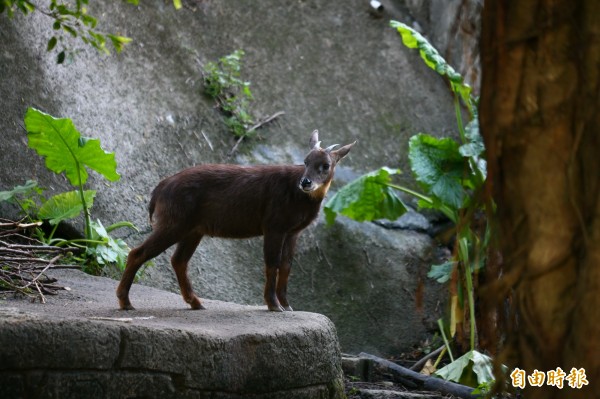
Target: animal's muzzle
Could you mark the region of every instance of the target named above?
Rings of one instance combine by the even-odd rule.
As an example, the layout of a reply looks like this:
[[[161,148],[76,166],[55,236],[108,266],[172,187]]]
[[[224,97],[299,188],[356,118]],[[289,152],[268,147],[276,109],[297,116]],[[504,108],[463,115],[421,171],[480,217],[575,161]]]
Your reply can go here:
[[[305,177],[303,177],[300,182],[300,185],[302,189],[306,189],[311,187],[312,183],[312,182],[309,178]]]

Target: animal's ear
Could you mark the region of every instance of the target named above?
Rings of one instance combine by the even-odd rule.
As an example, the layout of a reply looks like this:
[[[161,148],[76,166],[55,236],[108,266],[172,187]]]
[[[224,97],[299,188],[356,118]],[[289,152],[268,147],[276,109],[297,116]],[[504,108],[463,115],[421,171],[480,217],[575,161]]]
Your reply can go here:
[[[314,130],[312,133],[311,137],[309,142],[310,150],[315,149],[319,149],[320,147],[320,142],[318,138],[318,130]]]
[[[335,161],[336,163],[348,154],[348,153],[351,149],[356,143],[356,141],[352,143],[344,146],[330,153],[332,157]]]

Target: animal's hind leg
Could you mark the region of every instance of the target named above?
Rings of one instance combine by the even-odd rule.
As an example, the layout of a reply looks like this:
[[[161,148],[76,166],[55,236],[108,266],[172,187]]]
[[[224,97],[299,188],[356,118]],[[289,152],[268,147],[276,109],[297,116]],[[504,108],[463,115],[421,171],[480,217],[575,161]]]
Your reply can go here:
[[[126,267],[116,291],[116,294],[119,301],[120,309],[125,310],[134,310],[129,299],[129,292],[137,272],[145,262],[157,256],[175,243],[175,240],[170,232],[157,229],[139,246],[129,252],[126,264]]]
[[[171,262],[176,274],[180,287],[181,293],[185,302],[189,303],[192,309],[204,309],[199,298],[195,294],[188,276],[187,270],[189,261],[200,242],[202,235],[192,235],[194,234],[188,236],[179,242],[171,259]]]

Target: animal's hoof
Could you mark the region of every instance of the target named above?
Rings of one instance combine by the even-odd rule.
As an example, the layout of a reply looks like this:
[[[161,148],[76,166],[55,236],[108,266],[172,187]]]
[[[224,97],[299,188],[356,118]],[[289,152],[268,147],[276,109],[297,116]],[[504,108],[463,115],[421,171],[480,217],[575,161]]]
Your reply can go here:
[[[127,311],[130,310],[135,310],[135,308],[130,304],[132,303],[127,303],[123,304],[124,303],[120,304],[120,309],[123,310]]]
[[[292,307],[288,305],[287,306],[283,306],[284,311],[291,311],[289,312],[293,311]]]
[[[284,310],[284,309],[281,305],[277,304],[278,305],[268,305],[268,307],[269,311],[278,312],[283,312]]]
[[[195,297],[190,301],[190,305],[192,310],[202,310],[206,309],[201,303],[199,299],[200,298]]]

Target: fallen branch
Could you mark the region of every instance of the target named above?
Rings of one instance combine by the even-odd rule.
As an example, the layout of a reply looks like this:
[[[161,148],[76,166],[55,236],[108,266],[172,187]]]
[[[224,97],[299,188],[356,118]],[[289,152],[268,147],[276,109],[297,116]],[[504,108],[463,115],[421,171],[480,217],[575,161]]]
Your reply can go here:
[[[248,129],[245,134],[241,136],[237,141],[234,146],[230,151],[228,155],[230,156],[234,154],[237,149],[239,145],[243,140],[249,134],[255,130],[269,123],[278,117],[283,115],[286,113],[283,111],[279,111],[270,116],[260,120],[259,122]]]
[[[474,399],[481,398],[482,395],[472,395],[473,388],[434,377],[424,375],[398,365],[392,362],[367,353],[360,353],[359,357],[367,358],[376,363],[378,367],[391,371],[400,380],[402,384],[409,388],[440,392],[443,394],[447,394],[466,399]]]

